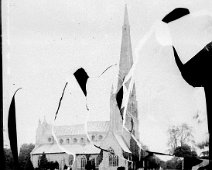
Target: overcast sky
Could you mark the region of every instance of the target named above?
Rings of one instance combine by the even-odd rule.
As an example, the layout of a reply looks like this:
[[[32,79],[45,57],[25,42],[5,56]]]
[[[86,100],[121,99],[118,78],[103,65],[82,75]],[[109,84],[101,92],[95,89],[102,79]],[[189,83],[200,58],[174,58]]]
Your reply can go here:
[[[194,88],[188,85],[182,78],[175,64],[172,52],[170,47],[161,47],[157,41],[155,34],[151,35],[142,48],[138,47],[140,42],[155,22],[161,20],[165,15],[176,7],[188,7],[191,12],[203,10],[212,11],[212,1],[202,1],[138,0],[127,1],[101,0],[59,0],[11,0],[3,3],[3,92],[4,126],[7,130],[7,120],[8,110],[12,96],[17,88],[23,87],[16,95],[16,105],[18,136],[19,145],[24,143],[35,142],[35,133],[39,119],[43,120],[44,116],[48,122],[52,123],[64,85],[68,82],[67,87],[58,117],[57,124],[63,125],[80,123],[84,123],[88,114],[86,110],[84,97],[72,75],[75,70],[80,67],[85,68],[89,75],[94,78],[89,80],[90,95],[89,100],[91,110],[88,120],[109,120],[109,94],[118,68],[114,66],[101,77],[97,78],[108,66],[118,64],[120,55],[121,35],[124,13],[124,6],[127,2],[131,34],[132,47],[134,59],[138,58],[136,73],[136,85],[140,124],[140,140],[151,149],[163,152],[167,150],[167,128],[172,125],[178,125],[185,122],[193,127],[196,142],[206,138],[207,130],[207,123],[205,97],[203,88]],[[186,17],[180,21],[169,25],[170,32],[178,52],[184,63],[196,53],[212,38],[212,21],[211,17],[195,18]],[[197,123],[193,118],[198,112],[201,123]],[[179,23],[184,25],[179,27]]]

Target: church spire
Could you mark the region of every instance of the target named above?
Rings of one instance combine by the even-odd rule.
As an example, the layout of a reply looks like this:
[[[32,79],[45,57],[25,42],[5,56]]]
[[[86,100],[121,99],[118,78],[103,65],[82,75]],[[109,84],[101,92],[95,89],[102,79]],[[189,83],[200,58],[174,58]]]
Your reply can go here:
[[[119,65],[119,75],[118,86],[117,90],[119,90],[123,82],[123,80],[128,73],[131,67],[132,67],[133,61],[132,50],[131,43],[130,32],[130,28],[128,14],[127,5],[125,5],[124,20],[124,22],[122,28],[122,38],[121,49]]]
[[[127,4],[125,4],[125,8],[124,19],[124,25],[129,25],[128,12],[127,8]]]
[[[118,92],[122,86],[125,78],[129,72],[133,64],[132,48],[131,44],[130,29],[127,5],[125,5],[124,18],[124,22],[122,28],[122,37],[121,48],[119,66],[119,73],[118,77],[117,94]],[[134,134],[137,139],[139,139],[138,127],[139,127],[137,108],[137,104],[135,86],[134,82],[132,82],[133,84],[133,88],[131,92],[130,93],[128,103],[126,107],[125,106],[126,111],[125,120],[125,127]],[[121,126],[122,124],[122,120],[121,116],[123,116],[120,110],[118,110],[116,112],[120,115],[113,118],[116,120],[110,123],[116,123],[113,125],[118,127],[116,128],[119,129],[118,125],[121,121]],[[116,109],[117,108],[118,109],[117,104],[114,108]],[[125,83],[129,85],[129,82]],[[131,81],[133,80],[128,80]],[[112,119],[112,114],[111,116]],[[127,138],[126,141],[128,140]]]

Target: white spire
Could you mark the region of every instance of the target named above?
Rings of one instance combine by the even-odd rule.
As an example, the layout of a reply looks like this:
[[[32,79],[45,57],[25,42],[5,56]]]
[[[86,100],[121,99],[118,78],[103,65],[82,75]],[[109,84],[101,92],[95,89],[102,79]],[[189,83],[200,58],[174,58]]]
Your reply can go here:
[[[124,19],[124,25],[129,25],[128,12],[127,8],[127,4],[125,4],[125,8]]]
[[[121,50],[120,54],[119,69],[119,77],[117,90],[119,90],[123,81],[123,80],[128,73],[131,68],[133,64],[132,48],[131,45],[130,29],[128,16],[127,5],[125,5],[124,19],[124,23],[122,27],[122,37]]]

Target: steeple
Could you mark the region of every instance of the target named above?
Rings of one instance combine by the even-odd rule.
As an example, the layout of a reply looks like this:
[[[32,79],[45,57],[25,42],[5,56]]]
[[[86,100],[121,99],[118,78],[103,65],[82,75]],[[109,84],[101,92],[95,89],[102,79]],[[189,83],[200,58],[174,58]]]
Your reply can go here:
[[[129,25],[128,12],[127,8],[127,4],[125,4],[125,8],[124,19],[124,25]]]
[[[119,90],[123,81],[124,77],[128,74],[129,71],[132,66],[133,62],[132,50],[131,43],[130,32],[130,28],[128,14],[127,5],[125,5],[124,20],[124,22],[122,28],[122,38],[121,49],[119,65],[119,75],[118,86],[117,90]]]
[[[127,5],[125,5],[124,18],[124,22],[122,28],[122,37],[121,48],[119,66],[119,72],[117,90],[117,94],[120,89],[123,83],[124,79],[129,72],[133,64],[132,48],[131,44],[130,29],[128,14]],[[133,134],[134,134],[137,139],[139,139],[138,127],[139,123],[138,118],[137,108],[136,91],[134,82],[132,82],[133,84],[133,88],[130,94],[127,106],[126,116],[125,123],[125,127]],[[119,114],[120,115],[113,118],[116,120],[110,123],[116,123],[112,126],[117,126],[121,120],[121,124],[122,122],[120,111],[121,110],[116,110],[118,111],[114,112]],[[121,119],[119,122],[119,118]],[[117,105],[116,108],[118,108]],[[131,81],[133,80],[128,80]]]

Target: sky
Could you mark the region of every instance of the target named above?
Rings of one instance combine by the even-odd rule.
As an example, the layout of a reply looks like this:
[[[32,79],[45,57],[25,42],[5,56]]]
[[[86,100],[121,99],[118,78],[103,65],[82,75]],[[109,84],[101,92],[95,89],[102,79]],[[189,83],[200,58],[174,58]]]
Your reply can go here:
[[[99,78],[99,76],[108,66],[118,64],[120,55],[121,43],[121,32],[124,19],[124,5],[127,3],[130,26],[133,56],[137,63],[135,77],[140,127],[140,140],[152,150],[163,152],[167,151],[167,128],[173,125],[178,125],[185,122],[192,126],[195,139],[199,142],[207,137],[207,122],[205,97],[203,88],[193,88],[183,80],[173,58],[170,47],[161,47],[158,41],[165,39],[165,26],[158,25],[157,33],[150,36],[143,46],[140,44],[148,33],[153,25],[176,7],[187,7],[192,12],[204,10],[212,11],[212,4],[210,0],[200,1],[140,0],[122,1],[104,0],[100,1],[96,0],[35,0],[11,0],[2,2],[3,44],[3,104],[5,136],[7,129],[7,115],[12,96],[17,88],[22,88],[16,95],[16,108],[18,140],[19,146],[24,143],[35,143],[35,134],[39,119],[52,123],[65,83],[68,83],[56,124],[62,125],[83,123],[87,120],[109,120],[110,113],[109,106],[109,97],[112,85],[116,86],[117,65],[113,67]],[[170,33],[179,55],[184,63],[200,50],[211,37],[212,33],[212,17],[194,18],[185,17],[184,19],[169,25]],[[89,88],[88,99],[88,104],[91,110],[88,114],[85,107],[86,101],[73,76],[73,72],[80,67],[84,68],[91,78],[88,83]],[[200,123],[193,118],[198,112]],[[7,137],[4,142],[8,142]]]

